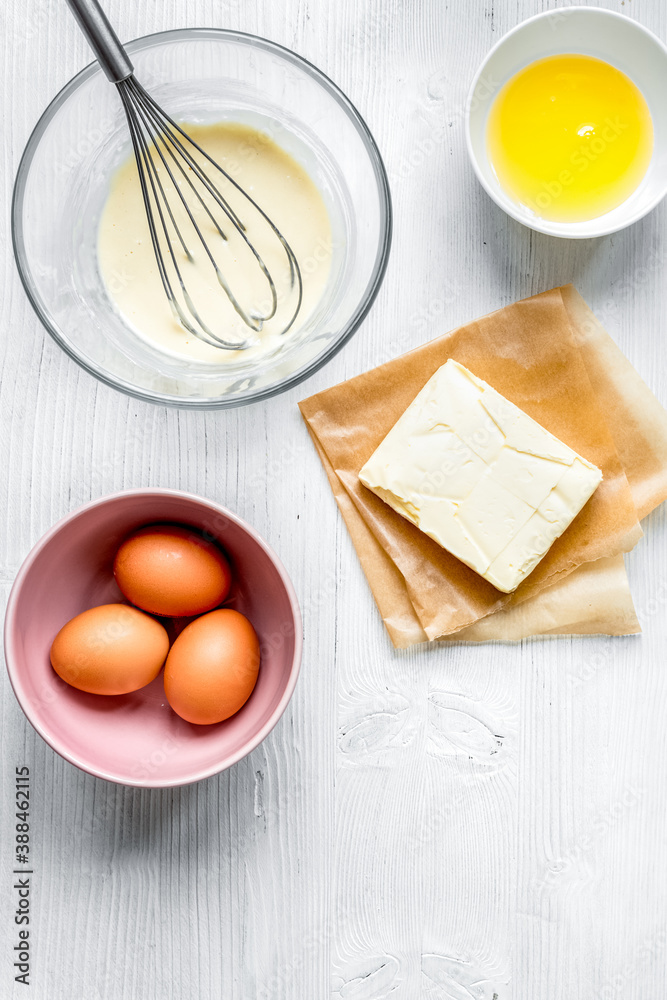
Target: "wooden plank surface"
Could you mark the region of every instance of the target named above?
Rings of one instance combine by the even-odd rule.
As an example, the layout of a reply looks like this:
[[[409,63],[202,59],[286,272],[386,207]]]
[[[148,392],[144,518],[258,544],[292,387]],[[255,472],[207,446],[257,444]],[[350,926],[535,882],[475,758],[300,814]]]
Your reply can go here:
[[[667,533],[663,509],[647,519],[646,537],[626,562],[644,632],[641,637],[543,641],[393,652],[297,410],[297,400],[489,310],[563,282],[573,280],[662,402],[667,403],[665,340],[667,297],[666,205],[626,232],[596,241],[565,242],[533,234],[505,217],[479,189],[467,161],[461,113],[470,78],[485,52],[505,30],[551,3],[420,0],[149,0],[108,0],[107,10],[122,39],[187,24],[237,27],[286,44],[321,67],[350,95],[376,136],[390,175],[395,209],[395,242],[386,280],[373,311],[351,343],[307,384],[250,409],[204,414],[168,410],[129,400],[85,375],[47,336],[27,303],[14,266],[9,231],[10,188],[22,149],[40,112],[90,56],[62,0],[5,0],[0,13],[3,121],[0,335],[1,588],[4,595],[28,549],[56,519],[85,501],[123,487],[156,485],[187,489],[219,500],[253,523],[283,557],[304,606],[305,650],[301,680],[285,716],[263,745],[231,770],[192,787],[161,791],[126,789],[84,775],[55,755],[27,725],[4,674],[0,683],[2,729],[0,997],[42,1000],[209,1000],[321,1000],[660,1000],[667,981],[666,663]],[[31,769],[34,873],[32,986],[14,985],[10,958],[15,941],[11,865],[14,767]],[[608,0],[608,4],[667,38],[667,7],[658,0]]]

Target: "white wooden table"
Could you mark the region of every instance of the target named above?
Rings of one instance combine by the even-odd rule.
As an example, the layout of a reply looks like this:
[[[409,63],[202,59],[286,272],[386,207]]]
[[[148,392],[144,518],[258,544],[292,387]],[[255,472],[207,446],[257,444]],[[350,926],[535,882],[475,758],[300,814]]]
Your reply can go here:
[[[500,34],[552,2],[443,0],[108,0],[107,10],[122,39],[188,24],[233,27],[274,38],[316,63],[348,93],[375,134],[390,173],[395,209],[395,240],[387,276],[375,307],[351,343],[311,381],[272,401],[229,413],[176,412],[129,400],[83,373],[47,336],[25,299],[10,251],[9,206],[13,176],[30,130],[52,96],[91,56],[63,0],[4,0],[0,15],[3,116],[0,446],[0,580],[4,597],[28,549],[55,520],[79,504],[123,487],[162,486],[191,490],[226,504],[254,524],[282,556],[303,603],[306,648],[301,678],[287,714],[264,744],[234,768],[200,784],[170,791],[128,789],[86,776],[51,752],[26,722],[2,671],[0,997],[42,1000],[324,1000],[663,1000],[667,979],[667,621],[667,534],[664,509],[647,519],[645,539],[626,561],[644,635],[393,652],[296,406],[297,400],[514,299],[573,280],[660,399],[666,403],[667,205],[622,234],[596,241],[566,242],[536,235],[507,219],[478,188],[465,154],[461,107],[475,67]],[[14,903],[11,869],[14,767],[31,768],[34,865],[31,989],[13,983]],[[659,0],[607,1],[667,38],[667,7]]]

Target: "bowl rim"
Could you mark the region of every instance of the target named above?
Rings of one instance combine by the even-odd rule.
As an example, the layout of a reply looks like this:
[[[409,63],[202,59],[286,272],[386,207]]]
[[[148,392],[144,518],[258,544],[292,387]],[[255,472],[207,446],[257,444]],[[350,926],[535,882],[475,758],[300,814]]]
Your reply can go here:
[[[667,176],[664,182],[662,191],[654,197],[648,205],[636,211],[621,222],[594,227],[590,231],[574,233],[565,230],[566,224],[558,224],[522,213],[511,201],[501,202],[495,189],[486,181],[473,148],[470,124],[470,112],[476,88],[490,61],[510,38],[520,33],[535,22],[560,15],[569,18],[584,13],[624,22],[654,42],[661,49],[667,66],[667,45],[653,32],[643,24],[622,13],[603,7],[576,5],[542,11],[520,22],[508,31],[488,50],[475,74],[468,92],[465,108],[465,123],[466,145],[470,162],[480,184],[496,205],[512,218],[528,228],[546,235],[567,239],[592,239],[613,234],[629,227],[650,213],[664,198],[667,193]],[[585,220],[591,225],[598,220]]]
[[[284,713],[293,694],[300,672],[303,647],[303,626],[299,602],[292,582],[281,560],[272,548],[248,522],[222,505],[190,492],[164,488],[129,488],[91,501],[76,508],[61,518],[39,538],[22,563],[13,583],[7,603],[4,625],[4,644],[6,668],[14,694],[27,720],[42,739],[61,757],[92,776],[130,787],[149,788],[177,787],[194,783],[221,773],[248,755],[268,736]],[[18,657],[16,650],[16,619],[19,597],[27,576],[42,551],[63,528],[94,509],[121,500],[139,496],[172,497],[193,502],[206,507],[232,521],[254,540],[267,555],[278,572],[288,597],[294,622],[294,650],[287,684],[278,703],[265,723],[244,746],[229,756],[222,765],[216,764],[198,771],[191,776],[176,780],[165,778],[128,781],[82,760],[45,729],[32,715],[29,699],[16,664]]]
[[[220,37],[271,52],[296,66],[316,81],[343,109],[362,140],[375,177],[380,205],[380,234],[371,276],[361,299],[341,334],[320,354],[279,383],[245,391],[230,398],[224,396],[198,399],[166,395],[139,388],[122,377],[111,376],[100,366],[80,357],[74,348],[64,341],[32,282],[31,269],[25,247],[22,224],[25,189],[31,165],[43,134],[58,110],[80,86],[101,69],[96,59],[89,63],[66,83],[49,103],[35,124],[20,158],[13,187],[10,215],[11,234],[14,257],[22,284],[32,308],[47,331],[63,351],[83,369],[106,385],[131,397],[155,404],[182,409],[207,410],[233,408],[275,396],[292,388],[311,376],[331,360],[353,336],[373,305],[384,279],[391,249],[393,229],[393,208],[387,172],[376,142],[364,119],[349,98],[325,73],[308,60],[278,43],[251,33],[212,27],[174,28],[141,36],[123,43],[129,54],[176,40],[192,38]]]

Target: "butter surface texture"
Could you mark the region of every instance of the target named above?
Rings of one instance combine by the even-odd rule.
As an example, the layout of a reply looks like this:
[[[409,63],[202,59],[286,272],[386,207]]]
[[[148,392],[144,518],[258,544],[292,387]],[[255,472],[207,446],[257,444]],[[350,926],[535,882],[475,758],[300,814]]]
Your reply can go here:
[[[498,392],[451,358],[434,374],[359,472],[360,481],[398,512],[501,591],[511,593],[533,569],[581,510],[603,478],[599,469],[568,447]]]

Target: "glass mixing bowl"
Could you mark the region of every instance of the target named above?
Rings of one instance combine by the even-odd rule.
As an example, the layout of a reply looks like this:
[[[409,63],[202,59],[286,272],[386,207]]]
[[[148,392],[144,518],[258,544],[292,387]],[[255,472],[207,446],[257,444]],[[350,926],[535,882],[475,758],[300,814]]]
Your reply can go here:
[[[186,29],[159,33],[132,41],[126,46],[139,80],[176,120],[190,122],[240,121],[265,131],[306,169],[322,194],[331,220],[332,242],[328,283],[316,309],[294,336],[287,335],[273,354],[214,365],[187,361],[165,354],[135,333],[115,307],[100,273],[97,256],[97,230],[113,172],[132,153],[129,133],[119,97],[96,62],[87,67],[65,86],[40,118],[23,154],[15,184],[12,215],[14,249],[21,278],[34,308],[51,335],[72,358],[103,382],[138,398],[181,407],[212,408],[235,406],[273,395],[295,385],[327,362],[354,333],[372,304],[384,276],[391,242],[391,204],[386,171],[368,128],[344,94],[319,70],[287,49],[256,36],[218,29]]]

